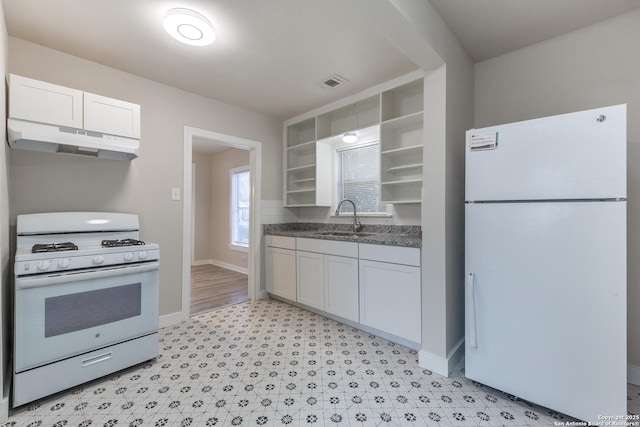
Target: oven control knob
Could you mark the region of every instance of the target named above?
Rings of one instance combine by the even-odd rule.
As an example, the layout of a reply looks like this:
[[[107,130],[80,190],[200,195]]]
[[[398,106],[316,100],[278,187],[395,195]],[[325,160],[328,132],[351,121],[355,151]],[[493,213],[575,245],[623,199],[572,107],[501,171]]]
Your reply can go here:
[[[145,260],[146,259],[148,255],[147,251],[140,251],[138,254],[138,258],[141,260]]]
[[[66,268],[69,267],[70,263],[70,259],[68,258],[66,259],[60,259],[58,262],[58,267],[62,268]]]
[[[42,260],[38,265],[38,269],[41,271],[45,271],[49,269],[50,267],[50,261],[46,260]]]
[[[132,261],[134,257],[134,256],[133,252],[128,252],[124,254],[124,260],[127,261]]]
[[[94,255],[93,262],[95,264],[102,264],[104,261],[104,256],[100,255],[96,255],[95,257]]]

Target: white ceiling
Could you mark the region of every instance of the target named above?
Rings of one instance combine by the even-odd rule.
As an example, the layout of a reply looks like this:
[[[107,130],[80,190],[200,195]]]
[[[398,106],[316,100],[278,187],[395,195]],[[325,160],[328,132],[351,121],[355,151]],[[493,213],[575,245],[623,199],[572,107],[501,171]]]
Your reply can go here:
[[[286,119],[412,71],[418,68],[396,49],[359,14],[350,9],[350,2],[340,0],[59,0],[3,0],[7,29],[10,35],[179,88],[282,119]],[[167,35],[161,24],[166,11],[176,7],[187,7],[198,11],[211,21],[217,34],[215,44],[201,48],[184,45]],[[330,90],[320,88],[317,83],[335,73],[345,76],[350,82]]]
[[[430,0],[434,7],[449,26],[475,62],[480,62],[572,31],[609,18],[640,8],[640,0]]]
[[[185,90],[281,119],[289,118],[415,70],[417,66],[401,53],[385,38],[346,0],[3,0],[6,24],[10,35]],[[476,61],[499,55],[639,7],[640,0],[430,0]],[[181,44],[168,36],[162,28],[162,19],[166,11],[176,7],[190,7],[211,19],[217,34],[217,41],[209,47],[197,48]],[[322,89],[316,84],[335,73],[345,76],[350,81],[333,89]]]

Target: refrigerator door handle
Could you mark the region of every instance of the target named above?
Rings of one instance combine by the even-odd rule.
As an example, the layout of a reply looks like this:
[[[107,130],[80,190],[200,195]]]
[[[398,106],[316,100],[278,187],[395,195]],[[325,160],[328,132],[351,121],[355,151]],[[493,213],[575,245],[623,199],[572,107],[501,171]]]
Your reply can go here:
[[[474,280],[474,273],[469,271],[466,282],[467,284],[468,308],[468,322],[469,332],[468,334],[469,344],[471,348],[477,348],[476,320],[475,311],[475,303]]]

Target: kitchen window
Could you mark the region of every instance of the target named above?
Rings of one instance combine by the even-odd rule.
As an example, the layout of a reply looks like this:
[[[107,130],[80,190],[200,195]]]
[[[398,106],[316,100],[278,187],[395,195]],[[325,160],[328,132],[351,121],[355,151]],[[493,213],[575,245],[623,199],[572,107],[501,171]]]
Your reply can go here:
[[[243,167],[235,168],[230,170],[230,175],[231,187],[230,192],[231,196],[230,205],[230,220],[231,240],[230,245],[232,249],[236,250],[247,251],[249,240],[249,224],[250,176],[249,165]]]
[[[358,213],[371,214],[386,214],[387,208],[386,204],[381,203],[380,168],[380,143],[376,142],[353,147],[349,146],[338,148],[336,152],[338,185],[336,205],[341,200],[346,198],[354,201],[357,207]],[[354,208],[349,204],[343,204],[340,213],[352,213]]]

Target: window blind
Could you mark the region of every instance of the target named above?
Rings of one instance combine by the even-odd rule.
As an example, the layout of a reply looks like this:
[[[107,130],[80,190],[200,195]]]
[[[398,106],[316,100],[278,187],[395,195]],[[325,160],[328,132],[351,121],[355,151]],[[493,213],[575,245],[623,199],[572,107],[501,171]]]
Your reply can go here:
[[[358,212],[373,213],[386,212],[386,205],[380,202],[380,145],[377,143],[353,148],[342,149],[341,154],[341,199],[347,198],[352,200],[357,204]],[[340,212],[353,212],[351,204],[344,204]]]

